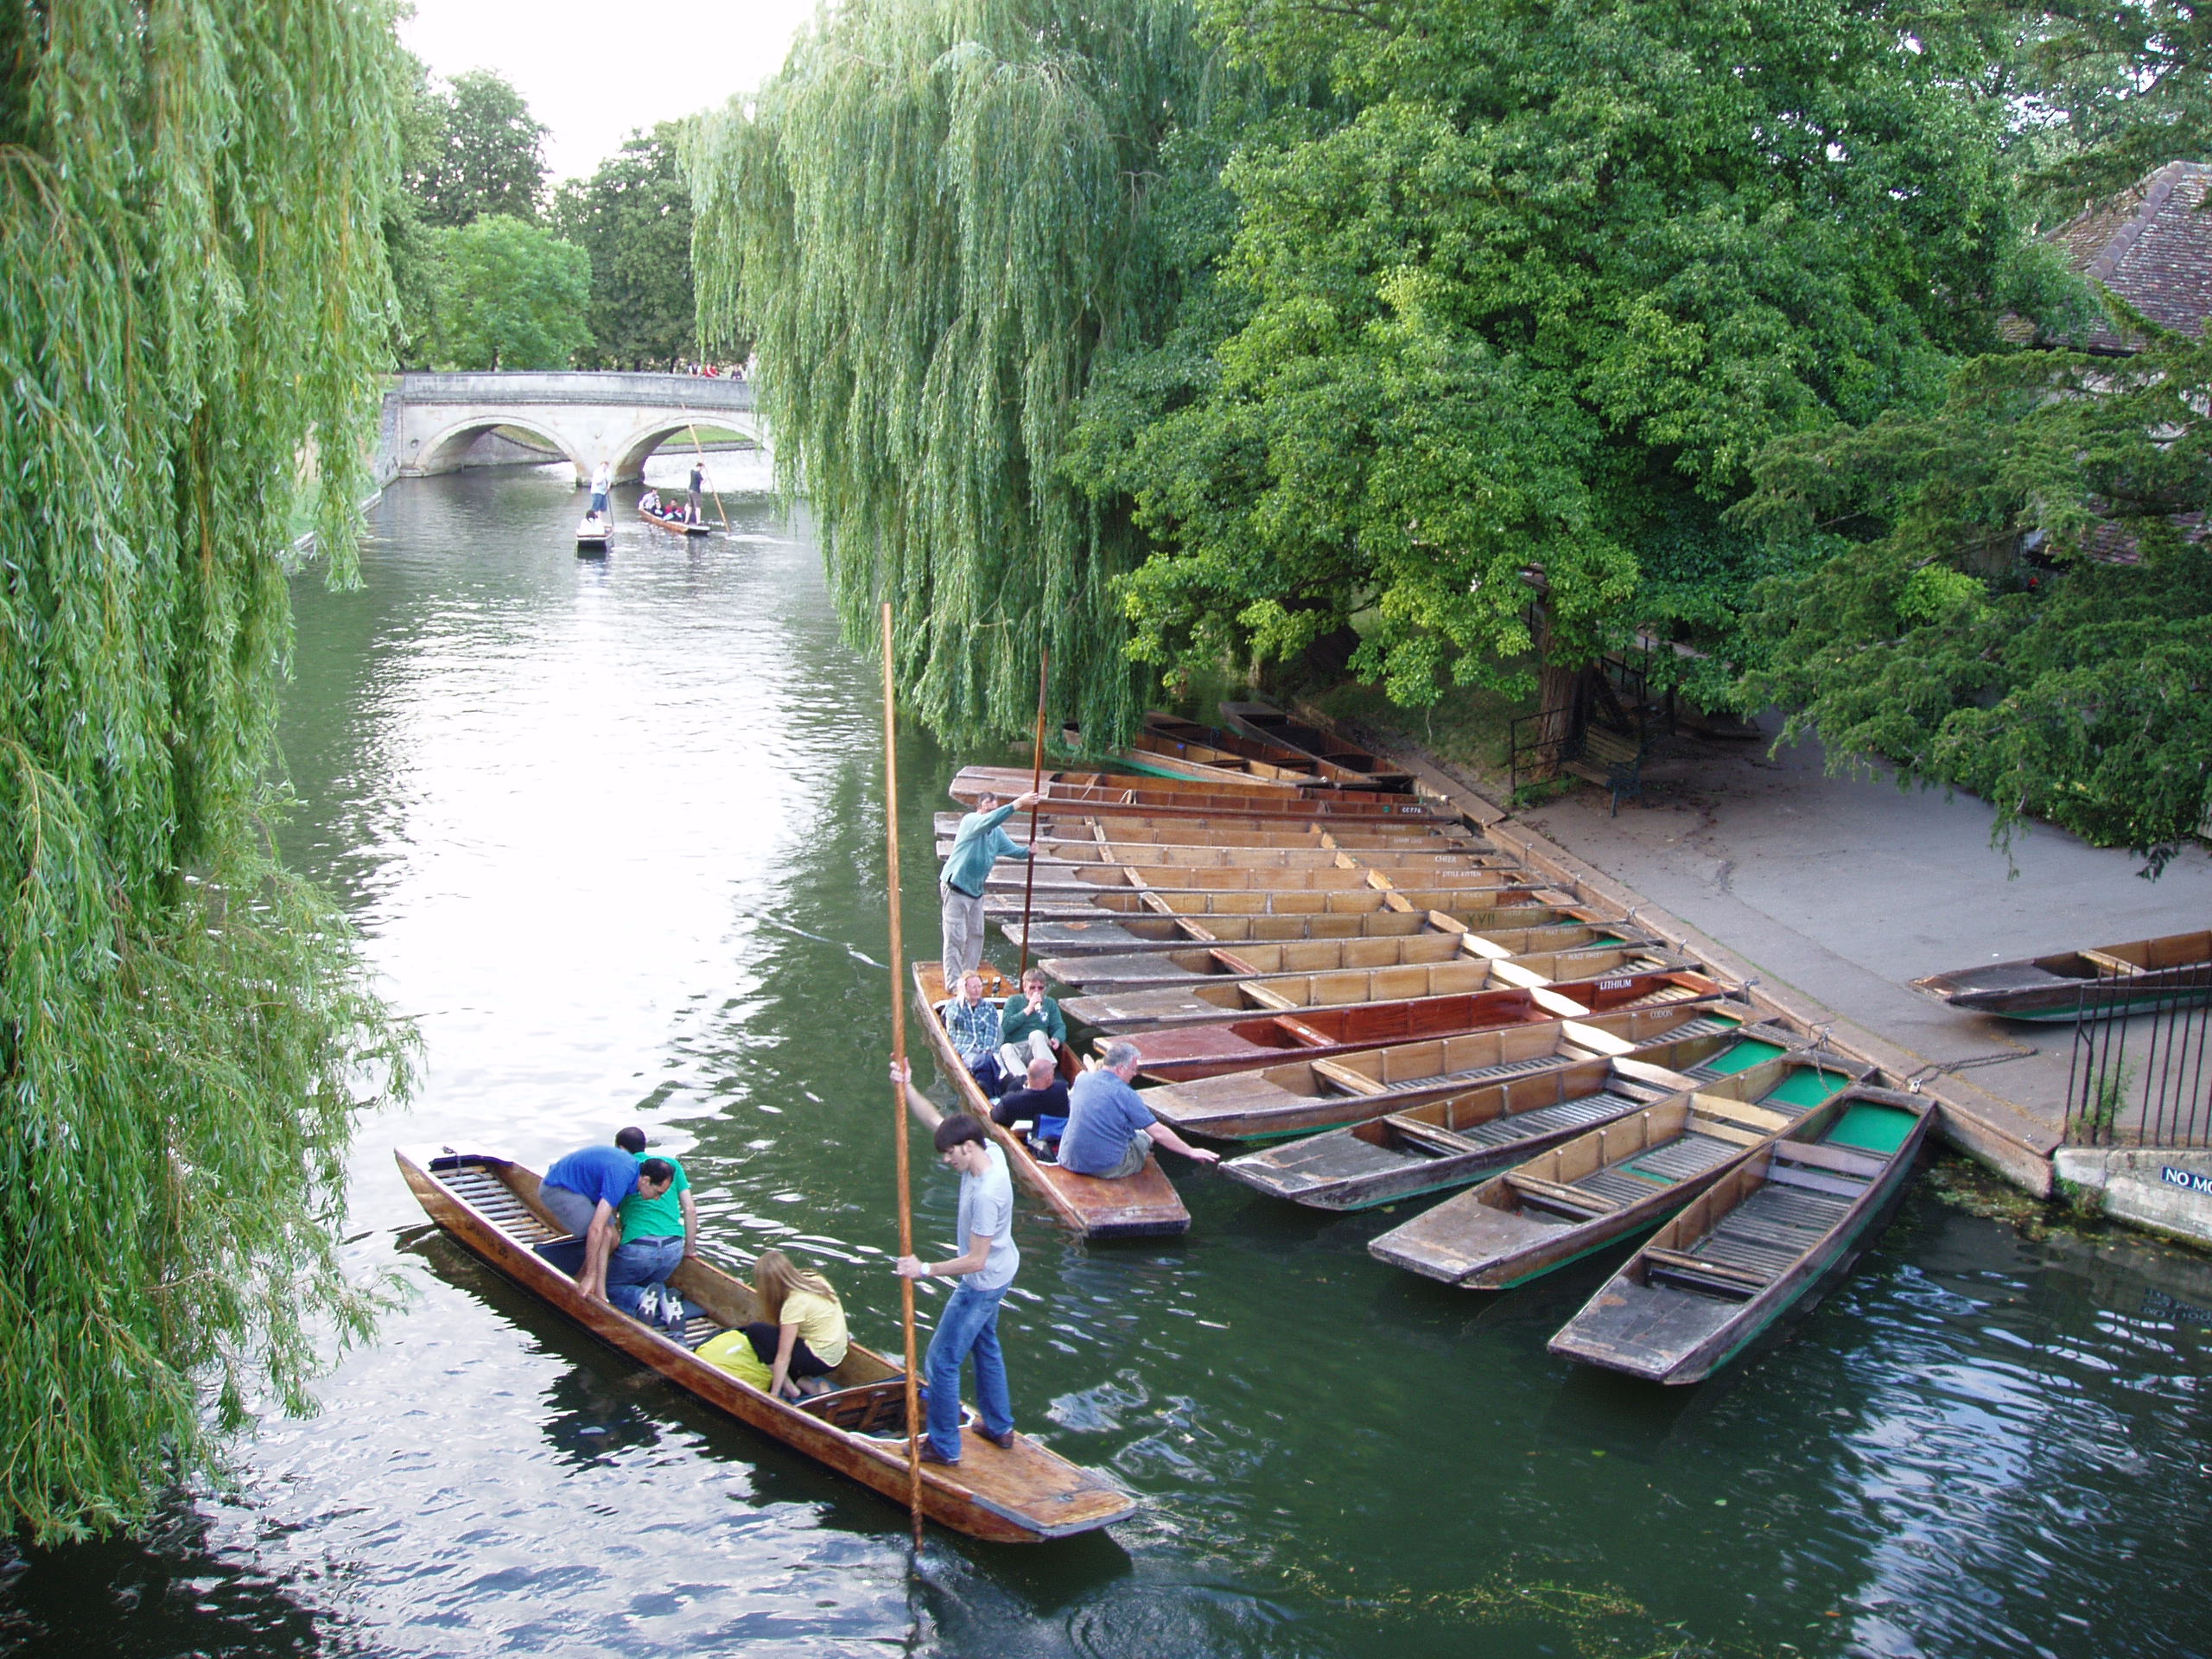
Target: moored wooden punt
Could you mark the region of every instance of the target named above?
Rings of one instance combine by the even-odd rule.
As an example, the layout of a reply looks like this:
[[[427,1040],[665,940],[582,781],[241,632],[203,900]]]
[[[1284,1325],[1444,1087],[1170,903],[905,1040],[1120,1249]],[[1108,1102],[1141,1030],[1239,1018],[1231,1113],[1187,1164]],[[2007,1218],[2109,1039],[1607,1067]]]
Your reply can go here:
[[[1214,783],[1262,785],[1291,790],[1325,783],[1313,764],[1287,766],[1235,754],[1210,746],[1165,738],[1147,729],[1134,734],[1126,747],[1105,752],[1096,758],[1141,772]],[[1090,756],[1078,728],[1071,724],[1062,729],[1062,741],[1072,753]]]
[[[1248,736],[1308,757],[1357,778],[1362,786],[1369,788],[1409,788],[1412,775],[1392,766],[1374,753],[1290,716],[1266,703],[1231,702],[1220,704],[1222,718],[1231,728]]]
[[[1253,761],[1278,766],[1288,771],[1306,771],[1322,781],[1342,786],[1369,787],[1371,782],[1368,771],[1300,752],[1247,734],[1154,711],[1145,715],[1146,730],[1157,739],[1236,755]]]
[[[658,1331],[582,1294],[573,1279],[537,1247],[575,1256],[581,1248],[538,1203],[538,1174],[495,1153],[407,1147],[395,1150],[401,1173],[431,1219],[488,1265],[607,1343],[698,1398],[904,1505],[909,1494],[903,1372],[890,1361],[855,1342],[830,1376],[835,1390],[797,1404],[776,1398],[697,1357],[694,1351],[710,1337],[760,1317],[750,1286],[695,1255],[672,1275],[690,1315],[682,1335]],[[930,1518],[970,1536],[1006,1542],[1035,1541],[1092,1531],[1134,1514],[1135,1500],[1113,1482],[1019,1434],[1012,1449],[1001,1449],[971,1427],[963,1427],[963,1456],[958,1466],[922,1465],[922,1509]]]
[[[1401,852],[1395,849],[1319,849],[1311,852],[1277,849],[1138,848],[1127,844],[1098,843],[1096,857],[1002,860],[986,879],[994,885],[1029,886],[1033,861],[1036,881],[1062,885],[1116,885],[1125,880],[1116,872],[1138,869],[1152,885],[1236,887],[1360,885],[1369,872],[1382,872],[1403,885],[1419,887],[1433,876],[1441,883],[1458,872],[1517,869],[1518,864],[1510,855],[1471,848]]]
[[[1521,902],[1525,894],[1509,889],[1482,907],[1422,912],[1410,907],[1300,915],[1184,915],[1172,912],[1033,923],[1028,931],[1031,956],[1042,959],[1049,951],[1060,959],[1090,954],[1127,954],[1213,944],[1232,944],[1405,937],[1431,931],[1518,930],[1594,922],[1594,913],[1562,894],[1536,894],[1536,902]],[[1018,920],[1007,919],[1001,930],[1010,942],[1021,944],[1023,931]]]
[[[1291,1140],[1223,1161],[1221,1172],[1262,1192],[1316,1209],[1346,1212],[1465,1185],[1560,1141],[1695,1085],[1680,1073],[1629,1057],[1590,1059],[1486,1085],[1360,1123]],[[1717,1034],[1675,1046],[1725,1045],[1734,1039]]]
[[[1455,818],[1300,821],[1294,816],[1282,820],[1183,813],[1154,815],[1135,808],[1126,811],[1084,806],[1057,812],[1048,804],[1039,811],[1039,840],[1076,838],[1209,847],[1298,848],[1313,849],[1416,848],[1479,842],[1472,830]],[[933,817],[935,834],[941,843],[950,843],[965,814],[946,811]],[[1027,813],[1013,816],[1006,827],[1019,840],[1027,838]]]
[[[1040,965],[1059,982],[1098,994],[1164,989],[1246,979],[1440,964],[1474,957],[1503,959],[1632,949],[1662,951],[1661,944],[1628,925],[1569,923],[1554,926],[1500,929],[1480,933],[1441,926],[1395,937],[1304,940],[1273,944],[1209,945],[1096,957],[1075,956],[1045,959]]]
[[[1220,975],[1179,986],[1138,988],[1065,999],[1059,1003],[1065,1015],[1105,1033],[1225,1023],[1263,1014],[1471,994],[1504,987],[1547,985],[1560,980],[1589,980],[1612,974],[1650,974],[1692,967],[1688,961],[1645,945],[1559,953],[1522,958],[1493,958],[1452,944],[1434,960],[1365,969],[1236,978]]]
[[[1043,791],[1057,816],[1071,816],[1071,809],[1125,809],[1148,816],[1237,817],[1277,823],[1317,823],[1427,822],[1447,814],[1410,794],[1327,790],[1299,791],[1294,794],[1255,786],[1243,789],[1136,774],[1047,769],[1042,780]],[[968,766],[957,774],[947,791],[956,799],[970,803],[987,791],[1011,800],[1029,788],[1032,773],[1019,769]]]
[[[1911,986],[1953,1007],[2018,1020],[2043,1021],[2120,1016],[2145,1007],[2212,995],[2212,931],[2198,931],[1960,969],[1913,980]]]
[[[1424,864],[1441,868],[1500,862],[1511,857],[1479,841],[1433,838],[1360,848],[1310,845],[1274,847],[1061,838],[1041,840],[1035,853],[1040,875],[1053,868],[1108,865],[1152,865],[1283,870],[1322,868],[1416,868]],[[936,853],[940,859],[949,855],[955,842],[950,836],[938,839]],[[1018,862],[1001,866],[995,874],[1020,870]]]
[[[1549,892],[1539,878],[1516,871],[1471,872],[1460,885],[1401,889],[1387,883],[1314,891],[1164,889],[1133,886],[1126,889],[1098,888],[1076,894],[1059,891],[1038,896],[1027,907],[1033,918],[1063,920],[1150,914],[1189,917],[1204,920],[1236,916],[1281,917],[1319,914],[1359,915],[1389,910],[1434,910],[1448,912],[1475,905],[1488,907],[1540,901],[1535,895]],[[986,892],[983,906],[986,918],[1018,922],[1025,904],[1014,895]]]
[[[1276,1063],[1291,1055],[1322,1059],[1400,1043],[1423,1042],[1480,1032],[1631,1008],[1691,1002],[1726,995],[1725,987],[1699,972],[1670,971],[1624,975],[1561,985],[1510,987],[1479,992],[1298,1009],[1221,1023],[1127,1030],[1116,1039],[1135,1046],[1141,1058],[1141,1076],[1157,1082],[1183,1082],[1225,1075]]]
[[[1842,1275],[1887,1219],[1910,1177],[1933,1116],[1928,1097],[1861,1086],[1832,1101],[1735,1164],[1639,1249],[1548,1344],[1554,1354],[1660,1382],[1687,1385],[1709,1376],[1821,1285]]]
[[[1765,1027],[1745,1033],[1745,1041],[1682,1070],[1696,1090],[1598,1126],[1370,1241],[1370,1252],[1386,1262],[1463,1288],[1510,1288],[1656,1224],[1721,1177],[1738,1159],[1862,1079],[1871,1068],[1825,1052],[1790,1048],[1796,1038]]]
[[[1088,1239],[1166,1236],[1186,1232],[1192,1217],[1154,1157],[1135,1176],[1111,1180],[1078,1174],[1039,1160],[1021,1137],[992,1121],[989,1102],[954,1049],[936,1009],[945,1000],[941,963],[918,960],[912,964],[914,996],[921,1023],[943,1072],[960,1098],[961,1109],[981,1119],[1001,1148],[1015,1177],[1044,1199],[1060,1221]],[[985,963],[986,995],[1003,998],[1013,988],[1001,975]],[[1071,1081],[1080,1070],[1071,1046],[1064,1046],[1061,1056],[1062,1075]]]
[[[1306,1059],[1150,1088],[1143,1097],[1157,1116],[1182,1133],[1226,1140],[1256,1140],[1314,1131],[1362,1122],[1493,1081],[1592,1058],[1626,1054],[1657,1043],[1735,1029],[1754,1023],[1749,1002],[1727,998],[1554,1021],[1356,1051],[1331,1058]]]
[[[1123,897],[1141,892],[1236,895],[1268,901],[1254,908],[1280,909],[1277,900],[1329,893],[1374,893],[1401,887],[1438,896],[1462,890],[1541,886],[1545,879],[1504,862],[1440,868],[1436,866],[1265,870],[1194,866],[1043,866],[1032,883],[1018,864],[993,874],[983,893],[986,914],[1005,913],[1028,904],[1035,914],[1079,914],[1100,894]]]

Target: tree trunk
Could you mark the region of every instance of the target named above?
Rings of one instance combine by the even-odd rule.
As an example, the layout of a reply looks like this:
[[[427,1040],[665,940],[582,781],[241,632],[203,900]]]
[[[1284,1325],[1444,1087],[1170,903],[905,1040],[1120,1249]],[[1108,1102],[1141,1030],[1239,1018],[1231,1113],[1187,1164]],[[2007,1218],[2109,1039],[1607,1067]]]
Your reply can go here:
[[[1580,667],[1562,665],[1555,656],[1548,597],[1541,595],[1534,601],[1534,635],[1539,659],[1538,693],[1538,763],[1533,772],[1539,780],[1556,777],[1586,718],[1581,684],[1584,671]]]

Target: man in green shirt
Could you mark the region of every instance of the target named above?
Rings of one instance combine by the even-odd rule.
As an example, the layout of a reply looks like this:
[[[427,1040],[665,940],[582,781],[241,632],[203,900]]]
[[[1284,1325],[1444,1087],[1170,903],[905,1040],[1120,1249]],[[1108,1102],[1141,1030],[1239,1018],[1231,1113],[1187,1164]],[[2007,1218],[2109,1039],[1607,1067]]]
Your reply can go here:
[[[1067,1038],[1065,1019],[1055,1000],[1046,995],[1046,975],[1033,965],[1023,972],[1020,993],[1006,999],[1001,1014],[1000,1064],[1005,1077],[1010,1080],[1025,1077],[1033,1061],[1040,1059],[1057,1065],[1058,1052]]]
[[[617,1134],[616,1145],[639,1159],[639,1189],[620,1206],[620,1239],[608,1261],[607,1280],[608,1300],[643,1319],[680,1331],[683,1317],[681,1294],[667,1282],[681,1262],[696,1252],[696,1211],[687,1174],[677,1160],[663,1156],[646,1156],[643,1130],[630,1127]]]
[[[978,796],[976,810],[963,817],[941,873],[942,956],[946,995],[957,995],[963,977],[981,964],[985,933],[982,895],[992,868],[1001,856],[1031,857],[1030,849],[1010,838],[1001,827],[1015,811],[1042,803],[1042,794],[1025,793],[1007,805],[1000,805],[995,795],[986,792]]]

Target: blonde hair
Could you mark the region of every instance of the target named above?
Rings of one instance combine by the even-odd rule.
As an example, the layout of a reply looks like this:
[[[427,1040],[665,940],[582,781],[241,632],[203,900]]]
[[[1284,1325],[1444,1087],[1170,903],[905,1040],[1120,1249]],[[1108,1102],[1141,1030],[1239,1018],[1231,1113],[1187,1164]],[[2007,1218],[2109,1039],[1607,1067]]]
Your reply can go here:
[[[795,1292],[804,1291],[829,1298],[834,1304],[839,1301],[836,1290],[822,1274],[811,1269],[798,1268],[783,1251],[772,1249],[761,1252],[756,1259],[754,1272],[754,1289],[760,1304],[762,1318],[771,1325],[779,1325],[781,1311],[788,1297]]]

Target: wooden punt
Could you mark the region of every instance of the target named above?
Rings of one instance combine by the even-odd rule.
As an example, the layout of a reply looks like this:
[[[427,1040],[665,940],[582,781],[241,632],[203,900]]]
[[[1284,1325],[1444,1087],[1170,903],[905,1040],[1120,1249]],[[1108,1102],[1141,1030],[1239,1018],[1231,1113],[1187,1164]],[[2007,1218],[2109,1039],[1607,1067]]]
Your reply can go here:
[[[909,1496],[904,1374],[892,1361],[855,1343],[830,1376],[835,1389],[798,1404],[778,1399],[701,1359],[692,1351],[712,1336],[759,1318],[757,1302],[745,1281],[693,1255],[672,1276],[690,1314],[679,1339],[585,1296],[556,1260],[580,1266],[582,1249],[539,1204],[539,1175],[495,1153],[422,1147],[396,1149],[399,1170],[432,1220],[485,1262],[601,1339],[690,1394],[904,1505]],[[963,1455],[958,1466],[922,1465],[922,1508],[931,1519],[970,1536],[1007,1542],[1039,1541],[1090,1531],[1128,1517],[1137,1507],[1132,1496],[1104,1475],[1071,1462],[1023,1434],[1001,1450],[970,1425],[963,1427]]]
[[[1230,890],[1214,891],[1131,887],[1124,890],[1096,889],[1077,895],[1042,894],[1029,906],[1033,919],[1067,920],[1144,915],[1179,916],[1210,921],[1214,918],[1370,914],[1388,910],[1454,911],[1465,906],[1540,902],[1534,895],[1551,890],[1537,886],[1541,878],[1515,872],[1486,872],[1460,886],[1400,889],[1388,885],[1316,891]],[[1018,896],[986,893],[983,908],[988,918],[1016,922],[1025,906]]]
[[[672,513],[652,512],[640,509],[640,517],[659,527],[678,531],[687,535],[705,535],[710,533],[712,527],[703,523],[695,523]]]
[[[1449,947],[1431,961],[1315,973],[1236,977],[1221,975],[1177,986],[1143,987],[1065,999],[1059,1003],[1065,1015],[1108,1033],[1222,1024],[1268,1013],[1443,997],[1516,986],[1541,986],[1561,980],[1592,980],[1615,974],[1650,974],[1691,967],[1690,962],[1645,945],[1517,958],[1493,958],[1471,952],[1442,935],[1438,942]]]
[[[1090,993],[1133,993],[1290,975],[1332,973],[1447,963],[1471,957],[1510,959],[1539,956],[1554,959],[1568,955],[1635,948],[1658,953],[1660,943],[1626,925],[1568,924],[1553,926],[1496,930],[1478,933],[1455,928],[1435,928],[1395,937],[1305,940],[1275,944],[1209,945],[1096,957],[1074,956],[1045,959],[1040,964],[1052,978]]]
[[[1331,1007],[1313,1007],[1211,1024],[1191,1024],[1124,1031],[1117,1039],[1135,1045],[1141,1058],[1141,1075],[1155,1082],[1182,1082],[1221,1076],[1274,1064],[1292,1055],[1319,1059],[1402,1043],[1413,1043],[1619,1010],[1700,1001],[1726,994],[1721,984],[1694,970],[1620,975],[1559,985],[1512,986],[1483,991]]]
[[[1424,822],[1446,814],[1413,795],[1330,790],[1302,791],[1294,795],[1255,786],[1241,790],[1170,779],[1110,772],[1047,770],[1042,781],[1044,792],[1058,816],[1071,816],[1071,808],[1125,809],[1154,817],[1240,817],[1272,822]],[[1007,800],[1028,790],[1032,774],[1022,769],[968,766],[957,772],[947,791],[956,799],[970,803],[986,791]]]
[[[1357,849],[1312,845],[1274,847],[1056,838],[1039,841],[1034,853],[1040,875],[1055,868],[1109,865],[1144,865],[1284,870],[1323,868],[1446,868],[1496,866],[1512,858],[1481,842],[1439,839]],[[955,842],[951,836],[938,840],[936,851],[940,860],[949,855]],[[1020,873],[1019,864],[1007,864],[994,874]]]
[[[1324,784],[1314,765],[1286,766],[1237,754],[1210,746],[1163,737],[1146,728],[1134,734],[1125,747],[1105,751],[1099,758],[1146,774],[1217,783],[1260,785],[1290,790]],[[1062,728],[1063,744],[1075,755],[1089,755],[1079,728],[1072,724]]]
[[[1729,1031],[1755,1023],[1749,1003],[1729,998],[1548,1022],[1351,1052],[1331,1058],[1306,1059],[1147,1089],[1143,1097],[1157,1116],[1180,1132],[1224,1140],[1257,1140],[1307,1133],[1368,1120],[1487,1083],[1591,1058],[1632,1052],[1656,1043]]]
[[[1955,1007],[2024,1020],[2047,1021],[2120,1016],[2142,1007],[2212,995],[2212,931],[2199,931],[1961,969],[1912,980],[1910,985]]]
[[[914,1001],[940,1069],[959,1096],[961,1109],[981,1119],[1004,1152],[1014,1174],[1043,1199],[1062,1223],[1088,1240],[1176,1235],[1188,1231],[1192,1217],[1154,1155],[1135,1176],[1112,1180],[1078,1174],[1039,1160],[1021,1137],[992,1121],[989,1102],[955,1051],[936,1009],[945,1000],[941,963],[918,960],[912,964]],[[1014,988],[987,963],[982,968],[988,995],[1004,998]],[[1059,1060],[1063,1077],[1071,1082],[1081,1071],[1072,1045],[1064,1045]]]
[[[1363,1122],[1268,1147],[1222,1162],[1221,1172],[1272,1197],[1330,1211],[1349,1211],[1465,1185],[1542,1149],[1694,1085],[1678,1073],[1631,1058],[1612,1057],[1585,1060],[1471,1090]],[[1690,1041],[1716,1046],[1734,1040],[1719,1034]]]
[[[1147,732],[1159,740],[1230,754],[1258,763],[1277,766],[1287,771],[1308,772],[1324,782],[1343,786],[1372,787],[1371,768],[1343,764],[1322,756],[1308,754],[1250,734],[1154,711],[1145,716]]]
[[[1642,1248],[1550,1341],[1554,1354],[1660,1382],[1686,1385],[1708,1377],[1818,1287],[1841,1276],[1891,1213],[1910,1176],[1933,1116],[1928,1098],[1861,1086],[1820,1108],[1732,1166]]]
[[[575,535],[576,544],[581,548],[592,548],[604,550],[610,540],[613,528],[611,516],[590,513],[579,522]]]
[[[1295,719],[1265,703],[1226,701],[1219,706],[1223,720],[1233,729],[1247,736],[1313,759],[1342,772],[1351,774],[1366,788],[1408,788],[1412,780],[1409,773],[1394,767],[1372,753]]]
[[[1208,894],[1255,901],[1255,907],[1278,911],[1282,905],[1331,894],[1371,895],[1403,887],[1438,897],[1465,891],[1543,885],[1546,880],[1513,865],[1452,868],[1258,870],[1179,866],[1109,866],[1044,867],[1033,885],[1018,867],[997,873],[987,884],[983,897],[987,915],[1018,912],[1026,903],[1035,915],[1083,915],[1101,896],[1117,899],[1149,892],[1164,895]]]
[[[1370,1241],[1370,1254],[1395,1266],[1467,1289],[1507,1289],[1653,1226],[1717,1180],[1743,1155],[1859,1082],[1871,1068],[1824,1052],[1793,1050],[1790,1034],[1764,1028],[1746,1033],[1743,1043],[1684,1070],[1697,1090],[1592,1128]]]
[[[1548,902],[1520,902],[1526,895],[1515,889],[1497,894],[1498,903],[1480,907],[1425,912],[1408,906],[1370,912],[1336,912],[1300,915],[1187,915],[1171,912],[1033,923],[1027,932],[1033,957],[1063,959],[1090,954],[1128,954],[1215,944],[1231,944],[1408,937],[1424,932],[1513,930],[1593,923],[1594,912],[1573,904],[1567,895],[1550,895]],[[1019,946],[1024,931],[1016,918],[1001,924],[1005,938]]]
[[[1454,818],[1310,822],[1182,814],[1154,815],[1137,808],[1124,811],[1086,806],[1057,811],[1047,803],[1039,814],[1039,840],[1084,839],[1209,847],[1335,849],[1417,849],[1477,843],[1488,849],[1465,824]],[[965,813],[945,811],[932,819],[937,838],[948,849]],[[1027,813],[1014,815],[1007,828],[1020,840],[1027,832]]]

